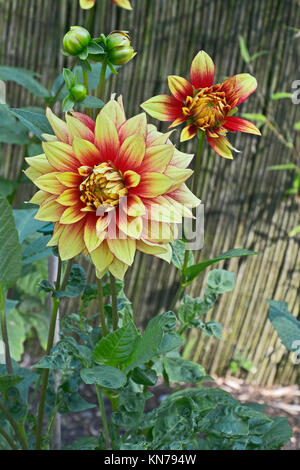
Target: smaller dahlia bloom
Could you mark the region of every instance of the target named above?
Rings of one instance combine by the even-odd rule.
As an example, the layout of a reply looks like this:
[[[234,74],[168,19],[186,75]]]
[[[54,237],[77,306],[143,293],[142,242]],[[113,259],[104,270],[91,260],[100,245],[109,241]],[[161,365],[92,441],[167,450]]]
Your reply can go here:
[[[110,0],[114,3],[120,7],[121,7],[128,10],[132,10],[131,3],[130,5],[130,0]],[[96,1],[97,0],[80,0],[80,4],[81,8],[85,9],[89,9],[93,7],[95,5]]]
[[[222,83],[214,85],[214,63],[207,53],[200,51],[195,57],[191,64],[190,73],[191,82],[179,76],[168,76],[168,84],[172,95],[160,95],[149,99],[140,106],[153,117],[162,121],[173,121],[170,127],[174,127],[185,122],[186,124],[181,133],[181,142],[194,138],[199,130],[205,133],[208,143],[222,157],[233,159],[231,150],[235,150],[226,137],[227,131],[234,132],[239,131],[252,134],[261,135],[259,129],[252,123],[244,119],[232,116],[237,111],[237,106],[247,99],[249,95],[257,89],[257,82],[254,77],[246,73],[236,75],[229,78]]]
[[[191,209],[200,203],[184,183],[193,171],[187,168],[193,156],[178,151],[169,140],[170,133],[164,134],[158,132],[155,126],[147,124],[145,113],[126,119],[121,98],[117,102],[113,99],[103,107],[96,120],[77,112],[66,114],[66,122],[54,115],[49,108],[46,113],[55,135],[44,135],[43,149],[45,154],[25,159],[30,166],[25,172],[39,189],[30,202],[40,206],[36,215],[36,219],[55,223],[54,232],[48,246],[57,246],[62,260],[70,259],[81,253],[89,255],[96,268],[97,277],[101,277],[107,269],[117,278],[122,279],[127,269],[133,262],[136,250],[171,261],[171,248],[169,243],[177,237],[177,224],[182,222],[182,217],[193,217]]]

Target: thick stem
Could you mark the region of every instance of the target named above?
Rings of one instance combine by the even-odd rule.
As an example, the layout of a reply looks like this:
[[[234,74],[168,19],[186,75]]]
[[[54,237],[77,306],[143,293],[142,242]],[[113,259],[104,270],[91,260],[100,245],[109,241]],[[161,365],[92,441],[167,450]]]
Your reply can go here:
[[[36,449],[39,450],[41,446],[42,433],[44,412],[46,396],[49,374],[49,369],[44,369],[42,375],[42,386],[40,400],[39,405],[37,422],[36,441]],[[46,355],[50,354],[52,349],[55,335],[56,323],[59,306],[59,299],[52,297],[52,309],[50,325],[49,329],[47,346],[46,351]],[[61,268],[61,260],[59,259],[56,284],[56,290],[59,290],[60,286]]]
[[[5,311],[5,303],[2,285],[0,283],[0,305],[1,325],[2,339],[4,344],[5,350],[5,359],[7,372],[8,374],[12,374],[13,372],[11,359],[10,352],[8,335]]]
[[[113,330],[116,330],[118,327],[118,317],[117,304],[117,300],[116,285],[114,276],[110,273],[111,292],[112,306],[112,318]]]
[[[102,332],[102,336],[106,336],[107,334],[107,329],[105,319],[105,315],[103,297],[103,293],[101,280],[97,278],[98,295],[97,295],[99,311],[100,321]]]
[[[29,449],[26,437],[24,430],[20,429],[19,425],[18,424],[13,417],[2,403],[0,401],[0,410],[11,425],[12,426],[19,441],[23,450],[29,450]]]
[[[107,65],[104,61],[102,64],[99,81],[98,92],[98,98],[102,98],[103,90],[105,81],[105,77]]]
[[[110,449],[110,440],[108,427],[107,420],[105,412],[104,404],[101,390],[99,386],[100,385],[95,385],[98,400],[99,408],[102,420],[104,435],[106,445],[106,449]]]
[[[8,443],[13,450],[18,450],[18,448],[13,439],[8,435],[4,429],[0,426],[0,433]]]
[[[66,285],[68,281],[70,272],[72,267],[73,261],[73,259],[69,259],[68,262],[66,269],[61,286],[61,290],[63,291],[66,287]]]

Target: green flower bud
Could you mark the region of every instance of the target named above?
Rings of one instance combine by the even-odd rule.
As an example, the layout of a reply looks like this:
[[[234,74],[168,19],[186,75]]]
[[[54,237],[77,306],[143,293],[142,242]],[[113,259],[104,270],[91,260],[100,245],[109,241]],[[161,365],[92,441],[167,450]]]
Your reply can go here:
[[[64,37],[63,41],[64,51],[71,55],[75,56],[81,53],[89,44],[91,40],[90,34],[85,28],[78,26],[72,26],[69,31]]]
[[[113,31],[107,36],[106,41],[106,46],[107,56],[110,62],[114,65],[124,65],[130,61],[136,54],[136,53],[131,45],[129,37],[125,31]]]
[[[84,100],[85,99],[87,95],[87,91],[84,85],[78,84],[77,84],[70,89],[70,93],[76,102],[80,102]]]

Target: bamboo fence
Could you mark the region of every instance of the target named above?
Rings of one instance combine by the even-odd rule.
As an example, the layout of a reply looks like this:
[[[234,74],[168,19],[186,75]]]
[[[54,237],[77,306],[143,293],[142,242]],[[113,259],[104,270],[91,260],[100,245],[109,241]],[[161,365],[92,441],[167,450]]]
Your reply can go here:
[[[250,372],[240,369],[237,375],[250,381],[265,385],[276,383],[294,383],[299,381],[299,370],[281,344],[267,317],[267,299],[286,301],[295,316],[299,315],[299,283],[300,261],[299,237],[288,237],[289,231],[299,223],[299,200],[283,196],[292,181],[292,172],[267,171],[268,166],[291,161],[294,155],[268,127],[264,126],[262,138],[244,135],[230,136],[234,146],[242,150],[232,162],[221,158],[205,147],[197,193],[205,204],[205,246],[198,256],[199,260],[215,256],[231,248],[243,247],[260,252],[260,256],[223,262],[218,265],[236,273],[236,286],[233,292],[224,295],[206,319],[221,321],[224,330],[222,341],[207,338],[196,329],[190,333],[186,355],[202,363],[209,374],[230,374],[229,364],[238,353],[252,362],[255,369]],[[139,55],[105,86],[106,99],[115,91],[122,93],[128,117],[140,111],[139,104],[158,93],[167,92],[167,75],[172,74],[187,76],[190,62],[197,51],[204,48],[215,60],[217,80],[249,70],[241,57],[238,36],[243,36],[251,53],[263,50],[268,51],[253,62],[253,71],[259,83],[258,92],[240,107],[242,112],[261,113],[277,121],[281,135],[290,132],[297,148],[299,140],[293,128],[294,123],[300,120],[299,105],[293,105],[289,99],[275,101],[270,98],[273,92],[291,91],[292,81],[300,79],[299,62],[299,48],[300,6],[298,0],[132,0],[134,8],[132,13],[116,7],[109,0],[97,0],[94,36],[117,29],[129,30]],[[78,0],[0,0],[0,63],[38,71],[42,84],[50,87],[54,78],[69,61],[59,52],[64,34],[72,24],[85,25],[87,13],[79,9]],[[178,281],[176,270],[163,262],[138,253],[134,265],[126,277],[126,292],[134,301],[136,315],[141,325],[155,314],[168,308],[177,289]],[[14,146],[3,145],[2,149],[1,172],[9,179],[15,178],[23,163],[24,151]],[[18,85],[8,84],[8,103],[15,107],[41,104]],[[32,194],[34,189],[30,183],[23,183],[20,188],[16,203],[17,207]],[[187,292],[193,296],[202,295],[204,276],[196,280]],[[189,152],[195,151],[193,140],[184,148]],[[179,141],[178,132],[174,139]]]

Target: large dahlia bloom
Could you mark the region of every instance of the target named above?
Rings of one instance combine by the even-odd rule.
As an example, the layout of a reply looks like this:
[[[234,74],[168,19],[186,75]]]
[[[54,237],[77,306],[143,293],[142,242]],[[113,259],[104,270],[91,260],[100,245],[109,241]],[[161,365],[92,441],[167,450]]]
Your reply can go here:
[[[168,83],[172,95],[162,95],[156,96],[143,103],[141,107],[153,117],[162,121],[173,121],[170,128],[186,122],[181,134],[181,141],[185,141],[194,137],[199,130],[205,132],[208,143],[221,157],[232,158],[231,149],[235,150],[226,137],[228,131],[234,132],[238,131],[260,135],[258,128],[252,123],[244,119],[232,116],[236,110],[237,106],[247,99],[249,95],[257,89],[257,82],[255,78],[246,73],[235,75],[220,83],[214,85],[214,63],[207,53],[200,51],[193,60],[190,70],[190,82],[184,78],[172,75],[168,77]]]
[[[112,2],[121,7],[128,10],[132,10],[131,3],[130,5],[130,0],[112,0]],[[89,9],[93,7],[95,4],[96,0],[80,0],[80,4],[81,8],[85,9]]]
[[[158,132],[155,126],[147,124],[145,112],[127,120],[120,97],[118,101],[112,100],[104,106],[95,121],[83,114],[75,112],[66,115],[66,123],[47,109],[47,117],[56,135],[45,135],[43,145],[44,154],[26,159],[29,166],[25,173],[39,189],[30,202],[41,206],[36,215],[37,220],[54,222],[54,232],[48,246],[57,246],[62,260],[67,260],[82,252],[89,255],[96,268],[98,277],[102,276],[107,269],[116,277],[122,279],[127,269],[133,262],[136,249],[142,252],[155,255],[170,262],[171,250],[169,242],[175,240],[177,224],[182,222],[182,216],[192,217],[191,208],[196,206],[200,202],[183,183],[193,172],[187,168],[193,156],[178,151],[169,140],[170,133],[164,134]]]

